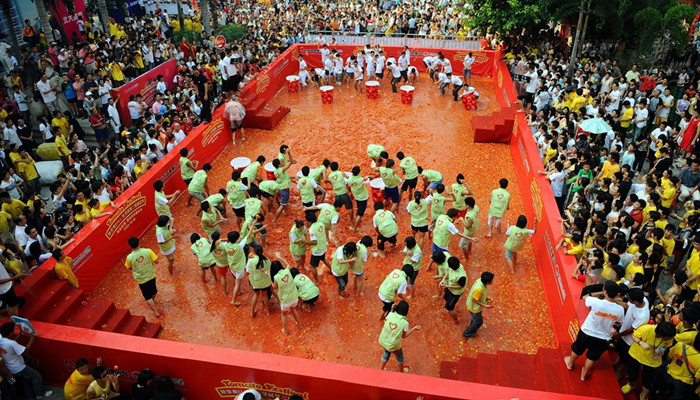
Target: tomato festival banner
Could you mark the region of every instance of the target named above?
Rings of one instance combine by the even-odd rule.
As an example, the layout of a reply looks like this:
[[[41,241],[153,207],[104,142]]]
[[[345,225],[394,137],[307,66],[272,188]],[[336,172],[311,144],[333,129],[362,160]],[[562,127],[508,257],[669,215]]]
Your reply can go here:
[[[162,64],[151,70],[150,70],[122,86],[112,90],[112,97],[117,99],[117,108],[119,112],[122,124],[127,126],[131,126],[131,120],[128,108],[129,97],[132,95],[141,95],[146,103],[150,106],[154,102],[157,89],[157,76],[161,74],[169,90],[175,86],[173,79],[177,73],[177,65],[175,59],[170,59]]]
[[[190,159],[198,161],[200,165],[213,161],[230,141],[230,123],[223,115],[223,106],[214,112],[212,123],[199,125],[178,145],[114,201],[115,207],[106,209],[114,215],[93,220],[75,236],[75,241],[64,250],[74,261],[73,270],[80,281],[82,289],[88,292],[95,288],[107,273],[112,269],[129,250],[127,239],[132,236],[140,237],[153,226],[157,218],[154,205],[154,196],[153,183],[157,180],[163,180],[165,184],[165,193],[172,193],[177,190],[186,191],[186,186],[180,177],[179,152],[182,147],[188,149]],[[51,259],[42,264],[42,269],[52,269],[55,261]]]

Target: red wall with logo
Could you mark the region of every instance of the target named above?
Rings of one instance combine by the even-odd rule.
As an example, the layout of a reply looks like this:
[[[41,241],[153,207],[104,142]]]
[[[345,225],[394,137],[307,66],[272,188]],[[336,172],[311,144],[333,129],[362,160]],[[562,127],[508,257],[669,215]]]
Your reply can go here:
[[[525,113],[515,112],[516,118],[510,143],[512,158],[517,174],[519,185],[523,198],[530,227],[535,217],[539,220],[537,232],[531,237],[548,306],[549,313],[557,343],[569,343],[573,341],[579,329],[579,321],[577,315],[577,308],[582,287],[582,283],[570,277],[576,266],[575,257],[556,250],[556,245],[561,237],[559,214],[549,181],[546,176],[538,173],[542,166],[538,150],[530,129],[525,120]],[[504,60],[496,59],[494,63],[494,85],[503,91],[503,97],[498,99],[502,107],[511,107],[517,99],[515,88]]]
[[[155,95],[157,92],[157,76],[161,74],[169,90],[175,86],[173,79],[177,73],[177,65],[175,59],[170,59],[162,64],[151,70],[150,70],[122,86],[112,90],[112,96],[117,100],[117,107],[121,120],[122,125],[131,126],[131,120],[128,107],[129,97],[132,95],[141,95],[145,103],[151,106],[155,100]]]
[[[93,330],[36,323],[35,327],[41,333],[30,353],[39,359],[38,368],[42,371],[45,382],[62,386],[72,371],[77,358],[86,357],[92,362],[100,356],[108,368],[117,366],[121,387],[128,391],[141,369],[149,367],[155,374],[170,376],[188,400],[234,399],[241,391],[251,388],[260,391],[264,398],[286,400],[294,393],[307,400],[413,400],[421,396],[426,400],[488,400],[518,398],[522,400],[585,400],[585,397],[492,386],[414,375],[292,357],[130,336]]]

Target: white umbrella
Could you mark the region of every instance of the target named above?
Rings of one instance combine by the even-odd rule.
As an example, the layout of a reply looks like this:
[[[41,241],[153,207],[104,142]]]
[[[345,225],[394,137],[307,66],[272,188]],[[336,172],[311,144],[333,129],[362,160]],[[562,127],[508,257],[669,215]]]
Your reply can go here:
[[[580,130],[589,134],[601,134],[609,132],[612,129],[610,125],[601,118],[590,118],[581,122],[579,126]]]

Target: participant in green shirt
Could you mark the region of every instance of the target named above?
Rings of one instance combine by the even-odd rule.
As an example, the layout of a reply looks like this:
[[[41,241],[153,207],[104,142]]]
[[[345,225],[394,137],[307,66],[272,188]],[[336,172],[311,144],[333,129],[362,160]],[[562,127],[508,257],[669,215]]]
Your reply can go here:
[[[306,255],[307,247],[304,224],[304,221],[300,220],[295,220],[294,224],[289,231],[289,249],[298,269],[302,269],[304,267]]]
[[[157,221],[156,230],[156,238],[162,254],[166,257],[168,264],[168,270],[170,274],[173,274],[173,266],[176,247],[175,246],[175,238],[171,235],[175,232],[170,223],[171,219],[166,215],[160,215]]]
[[[145,248],[140,248],[140,242],[138,238],[134,237],[129,237],[128,243],[132,250],[130,254],[126,257],[125,265],[127,269],[131,269],[134,279],[137,283],[146,302],[153,312],[156,317],[160,317],[160,313],[155,303],[155,296],[157,295],[156,274],[154,263],[157,259],[157,255],[152,250]]]
[[[241,181],[241,176],[239,171],[234,171],[231,175],[231,180],[227,183],[226,190],[228,194],[227,199],[236,218],[236,223],[239,229],[241,229],[241,225],[245,217],[245,202],[247,195],[248,186]]]
[[[261,166],[265,164],[266,158],[260,154],[257,159],[246,167],[241,173],[241,178],[246,178],[248,182],[248,185],[252,186],[254,182],[261,182],[263,179],[259,175],[259,170]]]
[[[393,203],[390,210],[392,212],[396,212],[397,209],[400,202],[400,194],[398,186],[401,181],[393,169],[395,163],[393,159],[386,160],[386,166],[375,167],[375,169],[379,174],[385,186],[384,191],[384,196],[385,202],[388,198]]]
[[[453,207],[459,212],[458,217],[461,218],[466,214],[466,206],[464,202],[467,196],[469,196],[473,194],[471,190],[467,184],[466,184],[464,176],[460,172],[456,179],[456,183],[452,184],[451,189],[452,194],[454,198]]]
[[[261,195],[261,191],[256,187],[252,187],[249,191],[250,197],[244,201],[244,220],[247,219],[252,218],[256,215],[262,211],[262,202],[260,199]]]
[[[155,191],[154,198],[154,202],[157,215],[162,216],[167,216],[172,218],[172,214],[169,206],[172,201],[179,195],[180,191],[176,190],[173,194],[167,195],[163,192],[164,183],[160,180],[157,180],[153,185]]]
[[[210,164],[204,164],[202,170],[195,172],[191,181],[188,186],[188,190],[190,195],[201,202],[205,199],[209,192],[208,184],[207,183],[208,173],[212,168]]]
[[[509,207],[510,194],[506,189],[508,185],[508,180],[504,178],[499,180],[499,188],[492,191],[488,216],[488,232],[487,237],[492,237],[492,228],[496,227],[496,232],[499,236],[502,217],[504,216]]]
[[[321,185],[322,181],[326,180],[326,172],[331,162],[327,159],[324,159],[322,165],[316,168],[310,170],[309,177],[313,179],[317,185],[315,189],[316,197],[316,203],[321,203],[325,195],[325,190]]]
[[[433,234],[433,252],[439,251],[443,251],[445,252],[449,250],[449,244],[453,235],[457,235],[464,239],[474,241],[477,239],[465,235],[459,232],[453,223],[454,219],[457,218],[458,212],[456,209],[452,208],[447,211],[447,214],[439,216],[436,221],[435,228]]]
[[[437,251],[432,254],[430,263],[427,269],[429,271],[431,270],[433,263],[437,265],[437,273],[432,277],[436,281],[437,287],[437,296],[443,295],[443,291],[442,282],[447,273],[448,266],[447,261],[451,255],[447,252],[441,251]]]
[[[493,273],[486,271],[481,273],[481,277],[474,282],[468,294],[466,301],[467,308],[471,315],[471,320],[470,324],[463,333],[463,336],[468,339],[472,337],[483,324],[483,318],[482,314],[483,308],[491,308],[493,307],[488,296],[488,287],[493,284],[494,275]]]
[[[280,162],[280,166],[285,166],[290,165],[296,163],[292,155],[291,150],[289,146],[285,144],[284,144],[280,146],[279,151],[277,158]]]
[[[188,156],[189,154],[187,148],[183,148],[179,151],[181,156],[179,160],[179,164],[181,172],[181,176],[186,185],[189,185],[191,181],[199,161],[193,161],[189,160]],[[192,195],[189,195],[187,206],[191,205]]]
[[[300,299],[301,299],[303,304],[300,306],[305,310],[310,310],[310,306],[314,304],[318,300],[320,293],[318,288],[310,278],[303,274],[296,268],[292,268],[290,271],[294,279],[294,282],[297,287]]]
[[[357,210],[355,219],[352,223],[351,230],[356,230],[360,224],[361,220],[365,213],[369,197],[369,193],[366,186],[371,180],[367,177],[360,176],[361,170],[359,166],[352,167],[352,174],[347,180],[352,194],[357,204]]]
[[[210,242],[205,238],[194,232],[190,237],[191,247],[192,252],[196,255],[201,271],[201,279],[203,283],[207,283],[208,281],[206,277],[206,271],[210,269],[215,281],[218,281],[216,273],[212,267],[217,263],[212,253],[213,248]]]
[[[446,272],[440,284],[441,287],[445,289],[444,297],[445,303],[445,308],[455,323],[459,323],[457,312],[455,311],[455,307],[465,290],[467,282],[467,273],[457,257],[452,256],[447,259],[447,267]]]
[[[353,286],[357,295],[362,296],[364,295],[363,286],[363,277],[369,252],[367,249],[373,245],[373,239],[369,236],[365,235],[357,244],[357,249],[355,262],[352,264],[350,268],[354,276]]]
[[[315,205],[316,201],[316,190],[320,185],[310,176],[310,170],[308,166],[304,166],[301,170],[302,176],[298,179],[297,183],[297,187],[299,190],[303,206],[307,207]]]
[[[383,350],[383,354],[381,358],[380,369],[384,369],[392,353],[396,356],[398,367],[400,372],[408,372],[408,368],[404,367],[404,354],[402,348],[402,340],[407,337],[416,330],[420,330],[421,326],[417,325],[409,329],[409,324],[407,319],[407,315],[409,310],[409,304],[405,301],[401,301],[396,305],[391,313],[387,317],[379,337],[378,341]]]
[[[333,255],[331,266],[331,271],[337,282],[338,286],[338,293],[340,297],[347,297],[345,290],[348,283],[348,272],[351,266],[355,263],[356,259],[357,245],[353,242],[349,242],[341,247],[337,248]]]
[[[419,237],[417,246],[422,247],[425,235],[429,229],[429,222],[428,218],[429,210],[429,205],[427,201],[422,198],[422,192],[416,191],[414,194],[414,200],[409,202],[406,209],[411,216],[411,225],[412,235],[415,236],[417,232]]]
[[[298,304],[299,294],[298,289],[295,283],[294,278],[290,271],[290,265],[281,257],[279,253],[275,253],[277,260],[272,262],[270,268],[270,273],[273,278],[272,288],[276,292],[280,303],[282,322],[282,332],[288,335],[287,322],[291,314],[299,329],[303,329],[299,314],[296,308]]]
[[[405,300],[405,295],[407,291],[408,284],[407,280],[409,275],[413,274],[413,267],[408,264],[404,264],[401,269],[395,269],[390,272],[379,287],[378,296],[383,304],[382,309],[383,313],[380,319],[384,320],[389,312],[390,312],[397,297],[402,300]]]
[[[315,283],[319,284],[319,277],[323,275],[322,270],[320,273],[316,270],[322,261],[330,270],[331,266],[330,264],[326,259],[325,254],[327,250],[327,234],[324,225],[320,220],[319,222],[315,213],[306,213],[305,217],[308,230],[308,239],[306,239],[307,245],[309,245],[311,250],[311,255],[310,262],[312,274]]]
[[[384,202],[378,202],[374,204],[375,214],[373,217],[373,224],[377,233],[377,247],[381,258],[386,256],[384,249],[387,242],[395,246],[397,239],[396,237],[399,229],[395,219],[396,219],[394,215],[391,211],[384,210]]]
[[[506,249],[506,255],[505,253],[506,260],[512,272],[514,273],[515,264],[517,263],[517,255],[524,247],[527,241],[527,239],[535,233],[537,225],[537,219],[534,220],[533,230],[527,229],[527,217],[524,215],[520,215],[516,221],[516,225],[512,226],[508,223],[508,225],[506,233],[507,239],[504,246]]]
[[[272,281],[270,273],[270,261],[263,253],[263,247],[254,243],[250,247],[250,251],[246,267],[248,274],[250,284],[254,291],[254,295],[251,304],[251,317],[255,317],[258,300],[262,298],[263,307],[268,315],[270,314],[269,300],[272,293],[271,291]]]
[[[287,163],[283,165],[279,158],[272,161],[273,167],[275,168],[275,172],[276,181],[279,186],[280,200],[279,198],[280,204],[275,213],[273,220],[273,227],[276,227],[276,222],[284,210],[288,205],[289,201],[291,180],[287,172],[287,171],[291,165],[291,160]]]
[[[467,212],[463,220],[463,235],[470,237],[475,237],[478,231],[480,220],[480,210],[478,206],[476,206],[474,198],[470,196],[465,199],[466,208]],[[459,246],[463,251],[465,261],[468,259],[471,253],[472,245],[472,240],[468,240],[463,238],[459,241]]]
[[[418,245],[414,237],[405,237],[405,247],[402,252],[405,255],[403,261],[403,265],[410,265],[413,269],[412,274],[407,275],[408,291],[408,298],[411,298],[415,292],[415,282],[420,271],[422,262],[422,250]]]
[[[430,217],[429,232],[434,230],[436,221],[439,216],[445,214],[445,203],[454,201],[454,197],[451,195],[451,191],[445,194],[445,186],[441,183],[436,186],[434,192],[426,198],[426,202],[428,202],[430,206]]]
[[[240,288],[241,281],[245,274],[246,259],[244,249],[250,233],[243,237],[236,231],[233,231],[228,233],[227,237],[228,241],[225,245],[226,252],[229,269],[234,277],[235,279],[234,287],[231,302],[234,306],[239,306],[242,304],[236,301]]]
[[[226,217],[226,210],[224,201],[227,195],[226,189],[221,189],[216,193],[212,194],[205,199],[211,206],[216,208],[221,213],[223,217]]]
[[[388,159],[388,154],[386,151],[385,147],[377,144],[369,144],[366,153],[372,160],[373,165],[372,166],[373,168],[382,164],[384,159]]]
[[[402,169],[404,174],[404,180],[401,187],[401,194],[407,190],[409,191],[408,198],[413,198],[413,192],[417,187],[418,178],[419,174],[417,165],[415,159],[409,156],[405,156],[403,152],[398,152],[397,157],[400,161],[399,165]]]
[[[201,222],[202,229],[206,232],[209,237],[215,232],[221,233],[221,228],[220,224],[226,221],[226,219],[221,217],[219,210],[211,206],[206,200],[201,203],[201,209],[202,213]]]
[[[340,200],[336,198],[333,204],[323,203],[310,207],[305,207],[306,213],[310,212],[319,211],[318,220],[325,228],[328,235],[328,241],[332,237],[335,244],[337,247],[339,245],[337,233],[337,226],[339,218],[339,211],[343,204]]]
[[[443,176],[440,172],[433,170],[424,170],[421,166],[417,166],[418,172],[423,181],[424,192],[431,191],[435,189],[438,184],[443,184]]]

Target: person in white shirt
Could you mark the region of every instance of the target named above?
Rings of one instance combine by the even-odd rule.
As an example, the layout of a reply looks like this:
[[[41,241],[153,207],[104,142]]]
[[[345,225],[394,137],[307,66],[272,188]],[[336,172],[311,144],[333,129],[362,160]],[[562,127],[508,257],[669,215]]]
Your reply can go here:
[[[8,118],[6,122],[6,125],[3,131],[3,137],[6,142],[10,144],[15,144],[18,146],[22,146],[22,143],[18,136],[16,127],[14,125],[13,120]]]
[[[451,81],[451,74],[447,74],[442,72],[438,72],[440,73],[437,73],[437,80],[435,83],[439,85],[439,90],[441,94],[441,96],[444,96],[445,92],[445,87],[449,85]]]
[[[539,85],[539,78],[534,66],[531,62],[528,67],[528,71],[524,75],[526,79],[526,83],[525,94],[519,97],[524,108],[528,108],[533,103],[535,94]]]
[[[467,56],[465,56],[463,64],[464,64],[463,77],[466,81],[468,85],[470,84],[470,80],[471,76],[472,66],[475,60],[475,58],[472,53],[473,52],[469,52]]]
[[[14,92],[13,97],[18,106],[19,111],[24,117],[26,121],[30,121],[29,105],[29,101],[25,93],[20,90],[19,86],[15,85],[14,88]]]
[[[408,76],[408,72],[407,72],[409,65],[410,67],[409,57],[406,50],[401,53],[401,55],[398,60],[398,66],[401,73],[401,75],[405,83],[409,81]]]
[[[452,66],[450,60],[445,57],[441,54],[439,57],[441,65],[442,65],[443,72],[447,74],[451,74],[452,72]]]
[[[400,68],[394,63],[393,62],[389,62],[388,61],[387,66],[390,70],[392,74],[392,81],[391,79],[392,91],[393,93],[397,93],[397,84],[401,79],[402,76]]]
[[[646,127],[649,114],[647,107],[646,99],[641,99],[639,102],[637,111],[633,120],[634,126],[634,141],[638,141],[643,132],[645,127]]]
[[[607,97],[610,101],[610,105],[613,111],[614,110],[618,110],[620,105],[620,97],[621,93],[620,91],[617,83],[613,83],[612,85],[612,89],[608,95]]]
[[[453,95],[454,101],[458,101],[459,90],[463,87],[463,82],[461,78],[459,76],[455,75],[451,75],[450,82],[452,84],[453,88]]]
[[[299,74],[300,84],[302,87],[306,87],[307,85],[306,81],[311,79],[310,75],[308,71],[308,66],[306,62],[303,58],[303,55],[300,54],[298,57],[299,63]]]
[[[156,88],[159,93],[163,95],[164,95],[167,90],[167,84],[164,82],[163,75],[159,74],[158,76],[157,74],[157,83]]]
[[[329,58],[330,52],[327,45],[324,42],[323,45],[320,51],[322,60],[321,60],[324,65],[325,65],[326,60]]]
[[[586,380],[587,376],[595,361],[597,361],[609,347],[609,341],[611,337],[612,328],[615,323],[622,323],[624,319],[624,308],[615,301],[619,291],[619,285],[612,281],[607,281],[604,286],[604,301],[586,294],[583,298],[585,304],[590,310],[577,336],[576,340],[571,346],[572,353],[564,359],[567,369],[573,370],[576,359],[585,353],[587,358],[580,375],[581,380]]]
[[[115,133],[119,134],[121,130],[121,125],[120,116],[115,104],[114,99],[110,97],[107,104],[107,114],[109,123]]]
[[[386,60],[385,56],[383,55],[383,51],[380,51],[380,53],[375,55],[376,59],[375,64],[375,75],[379,80],[383,79],[384,75],[385,62]]]
[[[559,161],[555,161],[555,169],[548,173],[542,170],[538,171],[541,174],[545,174],[551,183],[552,192],[555,198],[560,214],[563,214],[565,197],[564,189],[564,185],[566,178],[567,174],[564,169],[564,165]],[[552,141],[553,142],[549,144],[554,148],[556,146],[556,142]]]
[[[26,365],[23,356],[27,352],[31,349],[38,336],[37,332],[32,333],[26,347],[9,338],[14,333],[15,327],[15,322],[6,322],[0,326],[0,349],[2,353],[3,362],[11,374],[27,381],[31,384],[32,390],[37,399],[50,397],[54,392],[44,390],[42,376],[38,371]],[[0,275],[0,282],[7,281],[11,286],[11,281],[24,275],[19,275],[14,278],[7,278]],[[4,265],[0,269],[5,270]]]
[[[135,95],[130,95],[128,104],[127,105],[132,123],[134,123],[141,117],[142,109],[137,97],[133,96]]]
[[[57,97],[56,93],[57,89],[56,87],[52,85],[45,73],[41,78],[39,82],[37,82],[37,88],[40,93],[44,103],[49,111],[52,113],[56,111],[60,111],[58,105]]]
[[[175,137],[175,141],[176,145],[186,138],[186,134],[185,133],[182,129],[180,124],[176,122],[173,126],[173,134]]]
[[[614,364],[619,367],[624,363],[628,355],[629,350],[633,342],[632,337],[635,330],[641,326],[647,324],[650,319],[649,303],[644,294],[643,289],[635,288],[628,291],[628,302],[626,305],[626,312],[619,331],[612,334],[612,338],[614,342],[616,351],[618,352],[619,358]]]

